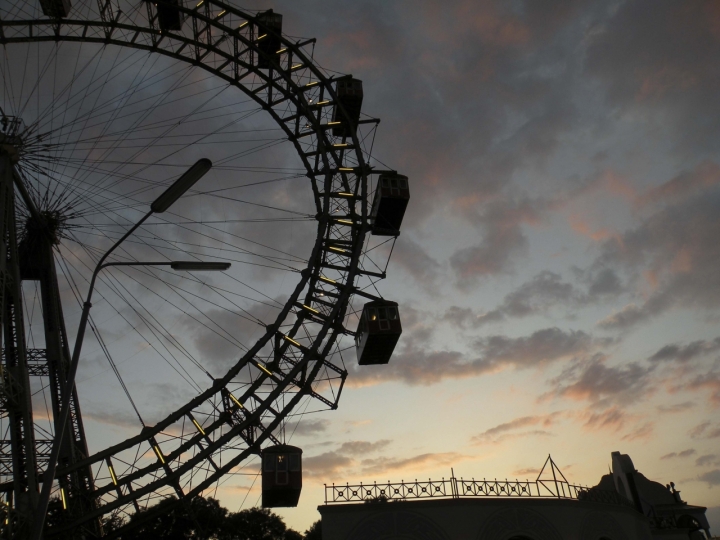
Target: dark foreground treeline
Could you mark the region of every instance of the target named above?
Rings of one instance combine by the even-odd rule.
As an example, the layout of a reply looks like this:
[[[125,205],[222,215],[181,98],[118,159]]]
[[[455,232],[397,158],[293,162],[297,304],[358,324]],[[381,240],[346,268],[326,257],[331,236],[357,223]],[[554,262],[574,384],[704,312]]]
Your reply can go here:
[[[119,537],[123,540],[154,540],[158,539],[175,540],[321,540],[320,520],[316,522],[303,534],[287,527],[282,518],[267,509],[253,508],[236,512],[230,512],[219,504],[218,500],[211,498],[197,497],[185,504],[172,505],[173,499],[164,500],[152,508],[154,517],[147,521],[142,521],[143,512],[135,515],[128,521],[116,516],[108,516],[103,522],[105,535],[127,524],[141,523]],[[167,511],[162,510],[162,506],[169,507]]]

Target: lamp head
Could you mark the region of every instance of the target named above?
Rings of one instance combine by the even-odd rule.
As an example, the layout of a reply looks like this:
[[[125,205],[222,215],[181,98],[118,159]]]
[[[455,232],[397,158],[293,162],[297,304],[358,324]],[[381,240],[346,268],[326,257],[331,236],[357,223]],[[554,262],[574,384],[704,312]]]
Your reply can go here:
[[[198,161],[170,186],[152,203],[151,207],[152,213],[163,213],[173,204],[203,176],[211,169],[212,163],[209,159],[203,158]]]
[[[186,271],[224,271],[230,268],[231,263],[217,262],[189,261],[175,261],[171,263],[171,267],[173,270]]]

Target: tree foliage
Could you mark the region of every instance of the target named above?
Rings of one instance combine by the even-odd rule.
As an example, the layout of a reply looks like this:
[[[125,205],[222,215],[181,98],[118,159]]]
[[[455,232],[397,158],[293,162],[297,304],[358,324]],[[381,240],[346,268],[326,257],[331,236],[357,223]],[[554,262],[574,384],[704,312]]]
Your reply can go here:
[[[119,537],[123,540],[301,540],[305,539],[320,540],[321,536],[307,536],[287,527],[281,517],[264,508],[253,508],[230,513],[214,498],[195,497],[191,501],[178,503],[176,499],[166,499],[146,511],[134,515],[127,524],[132,527],[127,532]],[[105,522],[106,532],[121,529],[126,523],[120,522],[117,517]],[[309,532],[315,528],[319,522],[310,527]]]
[[[318,520],[312,524],[309,529],[305,531],[304,540],[322,540],[322,525],[321,520]]]

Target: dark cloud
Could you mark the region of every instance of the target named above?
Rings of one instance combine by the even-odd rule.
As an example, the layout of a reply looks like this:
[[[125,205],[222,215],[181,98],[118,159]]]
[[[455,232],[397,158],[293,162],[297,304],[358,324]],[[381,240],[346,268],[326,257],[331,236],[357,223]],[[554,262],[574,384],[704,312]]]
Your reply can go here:
[[[476,328],[491,322],[499,322],[509,318],[524,317],[544,312],[557,304],[582,303],[582,294],[569,283],[563,281],[561,275],[548,271],[543,271],[535,276],[512,292],[505,296],[502,304],[496,308],[483,314],[476,314],[470,309],[451,306],[442,318],[464,328]]]
[[[720,437],[720,426],[713,426],[712,422],[706,421],[692,428],[688,433],[692,439],[712,439]]]
[[[586,72],[603,83],[610,106],[649,121],[654,114],[662,110],[662,123],[673,136],[677,151],[710,152],[717,151],[720,126],[715,120],[720,114],[720,105],[714,97],[720,92],[719,69],[714,59],[720,54],[720,41],[717,30],[720,7],[714,3],[678,3],[671,0],[645,1],[619,3],[616,10],[608,10],[610,17],[598,23],[593,32],[587,52]]]
[[[607,268],[602,268],[591,275],[588,292],[590,298],[585,300],[596,299],[601,296],[608,295],[617,295],[624,292],[624,288],[619,277],[614,270]]]
[[[600,321],[598,325],[600,328],[608,330],[622,330],[630,327],[647,318],[648,318],[648,314],[644,312],[642,308],[634,304],[629,304],[618,311]]]
[[[267,322],[277,315],[279,307],[274,307],[270,300],[266,304],[257,303],[246,310],[235,310],[213,309],[207,310],[199,317],[199,321],[186,319],[185,326],[188,333],[193,339],[194,345],[200,355],[199,361],[208,367],[210,371],[218,375],[223,373],[243,355],[246,349],[253,345],[258,338],[265,332],[265,328],[258,321]]]
[[[303,457],[303,474],[309,477],[323,478],[327,478],[333,475],[338,474],[345,477],[344,473],[353,463],[353,459],[335,452],[327,452],[316,456]]]
[[[655,424],[652,422],[647,422],[640,425],[636,426],[630,431],[621,437],[621,441],[631,441],[641,439],[646,439],[650,437],[653,433]]]
[[[463,455],[453,452],[446,453],[427,453],[414,456],[407,458],[383,457],[361,460],[361,470],[362,474],[378,474],[411,469],[418,471],[426,470],[432,467],[443,466],[449,466],[464,458]]]
[[[289,423],[286,427],[286,433],[298,436],[313,436],[325,432],[330,424],[329,420],[320,419],[315,420],[306,420],[296,423]]]
[[[720,349],[720,337],[712,341],[699,340],[688,344],[684,346],[677,344],[672,344],[664,346],[649,358],[650,361],[672,362],[684,363],[699,356],[710,354]]]
[[[481,433],[471,437],[470,442],[476,444],[497,443],[510,438],[517,438],[522,437],[552,435],[547,429],[538,429],[524,430],[524,428],[535,427],[549,428],[556,423],[561,413],[557,412],[548,415],[520,417],[493,427]]]
[[[715,406],[720,405],[720,373],[714,371],[709,373],[698,375],[687,384],[686,388],[690,390],[706,390],[710,392],[710,400]]]
[[[383,449],[389,445],[392,441],[388,440],[380,440],[375,442],[363,441],[351,441],[343,443],[336,452],[348,455],[366,455]]]
[[[600,412],[593,412],[586,414],[586,420],[584,426],[590,429],[608,429],[614,431],[621,429],[625,424],[628,418],[627,412],[617,407],[612,407]]]
[[[695,407],[695,403],[691,401],[682,402],[670,405],[661,405],[657,407],[658,411],[662,413],[680,413]]]
[[[637,279],[649,280],[653,292],[641,303],[630,303],[617,312],[600,321],[599,326],[606,329],[621,330],[649,320],[673,308],[684,308],[712,310],[720,307],[720,275],[716,270],[720,262],[720,244],[716,241],[720,234],[720,221],[716,218],[720,211],[720,187],[714,186],[702,194],[662,208],[652,213],[637,227],[606,241],[602,247],[602,253],[595,263],[604,267],[616,265],[635,275]]]
[[[392,260],[392,264],[403,269],[409,274],[421,285],[432,290],[439,275],[442,266],[436,260],[429,256],[423,246],[407,236],[403,236],[396,244],[393,253]]]
[[[695,461],[696,465],[700,467],[708,465],[720,465],[720,460],[717,454],[707,454],[698,457]]]
[[[717,163],[706,160],[701,163],[691,170],[684,171],[661,185],[651,188],[637,199],[636,204],[642,206],[650,203],[671,202],[693,195],[702,190],[709,187],[720,183],[720,167]]]
[[[348,380],[349,384],[358,385],[376,384],[384,382],[398,381],[413,385],[427,385],[436,383],[446,379],[465,378],[506,369],[527,369],[540,367],[559,360],[587,354],[596,344],[591,336],[581,331],[564,331],[558,328],[549,328],[534,332],[531,336],[515,338],[499,335],[476,340],[473,344],[474,359],[468,359],[465,354],[455,351],[434,351],[415,346],[411,338],[405,341],[406,345],[396,351],[390,363],[385,366],[366,366],[354,369]]]
[[[607,406],[611,404],[630,404],[641,399],[652,389],[650,375],[654,369],[634,362],[622,365],[614,366],[607,365],[607,358],[601,355],[596,355],[589,359],[575,362],[564,370],[559,376],[551,381],[554,386],[556,395],[578,400],[586,400],[598,406]]]
[[[697,479],[703,482],[707,482],[709,487],[720,485],[720,469],[715,469],[699,475]]]
[[[674,452],[664,455],[660,457],[661,460],[665,460],[673,458],[683,458],[692,456],[696,453],[696,449],[688,449],[678,452]]]
[[[457,277],[458,284],[462,289],[473,285],[477,278],[504,273],[512,269],[513,260],[519,255],[526,253],[529,243],[522,229],[523,225],[540,223],[546,213],[555,204],[543,199],[534,200],[525,200],[500,200],[489,204],[479,211],[472,207],[467,211],[470,221],[481,231],[482,239],[476,245],[458,250],[450,257],[450,264]]]

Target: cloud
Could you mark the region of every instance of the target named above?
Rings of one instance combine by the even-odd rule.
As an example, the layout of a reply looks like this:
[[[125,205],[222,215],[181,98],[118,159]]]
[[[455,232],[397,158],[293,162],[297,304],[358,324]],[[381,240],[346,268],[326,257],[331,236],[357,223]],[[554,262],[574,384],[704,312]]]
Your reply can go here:
[[[353,459],[335,452],[327,452],[316,456],[303,457],[303,474],[309,477],[322,478],[327,478],[332,475],[339,473],[345,476],[345,472],[353,463]]]
[[[717,149],[719,127],[716,122],[707,122],[707,118],[718,118],[720,107],[713,98],[720,92],[720,84],[713,69],[708,69],[720,52],[720,42],[717,38],[718,5],[713,3],[687,4],[664,0],[652,3],[652,10],[648,11],[648,2],[631,2],[619,4],[616,10],[608,10],[609,16],[595,27],[587,47],[586,74],[603,84],[608,106],[618,111],[618,115],[631,115],[639,121],[650,120],[653,115],[661,114],[664,128],[657,136],[673,133],[674,152],[711,153]]]
[[[598,323],[601,328],[613,330],[624,330],[641,323],[646,322],[670,310],[679,308],[713,310],[720,307],[720,275],[716,270],[720,264],[720,244],[716,241],[720,234],[720,221],[716,218],[720,211],[720,186],[712,186],[700,194],[663,207],[644,218],[638,226],[603,243],[600,256],[595,261],[595,266],[623,268],[633,276],[635,281],[646,282],[641,276],[651,276],[651,289],[642,302],[633,302]]]
[[[664,346],[649,358],[650,361],[672,362],[684,363],[699,356],[706,355],[716,351],[720,349],[720,337],[712,341],[699,340],[688,344],[684,346],[677,344],[672,344]]]
[[[661,460],[665,460],[673,458],[683,458],[691,456],[696,453],[696,449],[687,449],[680,452],[674,452],[664,455],[660,457]]]
[[[710,421],[706,421],[692,428],[688,433],[692,439],[709,439],[720,438],[720,426],[714,426]]]
[[[472,345],[477,357],[471,360],[466,359],[466,355],[457,351],[433,351],[423,347],[416,347],[410,339],[405,346],[396,351],[390,363],[385,366],[366,366],[354,368],[348,380],[348,384],[358,386],[396,381],[412,385],[431,385],[447,379],[466,378],[507,369],[526,369],[537,368],[564,359],[586,354],[596,345],[591,336],[581,331],[563,331],[556,327],[535,331],[531,336],[515,338],[499,335],[492,336],[476,340]]]
[[[716,465],[720,465],[720,460],[716,454],[707,454],[698,457],[695,461],[696,466]]]
[[[703,482],[707,482],[709,487],[720,485],[720,469],[715,469],[710,471],[709,471],[698,476],[697,479]]]
[[[610,330],[620,330],[628,328],[647,318],[647,314],[643,312],[643,309],[634,304],[628,304],[619,311],[612,314],[598,322],[598,326],[603,329]]]
[[[621,429],[625,424],[628,417],[627,413],[617,407],[613,407],[598,413],[590,412],[585,413],[586,420],[584,426],[589,429],[593,430],[600,429],[608,429],[614,431]]]
[[[451,306],[446,312],[442,318],[464,328],[476,328],[491,322],[499,322],[508,318],[519,317],[524,317],[544,312],[555,305],[582,302],[582,295],[569,283],[562,281],[561,275],[548,271],[543,271],[536,275],[529,281],[523,284],[514,291],[505,296],[502,304],[496,308],[484,314],[475,314],[469,309]]]
[[[126,413],[114,411],[103,411],[94,407],[90,407],[83,410],[82,416],[84,421],[93,421],[104,424],[132,430],[139,431],[142,426],[137,416],[129,412]]]
[[[683,171],[672,179],[658,186],[651,188],[645,193],[637,199],[636,204],[643,205],[651,203],[668,202],[672,202],[685,198],[714,185],[720,183],[720,167],[717,163],[706,160],[696,166],[694,169]]]
[[[649,439],[653,433],[654,429],[654,422],[647,422],[643,424],[638,426],[637,426],[631,431],[622,436],[620,440],[627,441],[631,441],[639,439]]]
[[[695,407],[695,403],[691,401],[688,401],[670,405],[661,405],[657,407],[657,410],[662,413],[680,413]]]
[[[292,434],[296,436],[313,436],[326,431],[330,424],[329,420],[321,419],[315,420],[305,420],[295,423],[289,423],[286,427],[286,431],[288,434]]]
[[[337,451],[339,453],[350,455],[366,455],[383,449],[389,445],[392,441],[390,440],[380,440],[375,442],[361,441],[351,441],[343,443]]]
[[[697,376],[686,385],[687,389],[692,390],[710,390],[710,401],[716,406],[720,406],[720,373],[716,372],[712,372]]]
[[[409,470],[422,471],[435,467],[452,465],[468,457],[454,452],[446,453],[427,453],[409,457],[409,458],[382,457],[370,459],[361,460],[361,474],[375,474],[396,473]]]
[[[244,353],[243,345],[248,348],[264,333],[265,329],[257,320],[266,321],[277,314],[277,309],[267,305],[256,303],[246,311],[236,310],[212,309],[205,311],[202,320],[208,326],[200,325],[195,320],[187,319],[184,324],[187,334],[192,337],[195,347],[200,354],[202,362],[219,375],[231,367]]]
[[[532,475],[532,477],[536,477],[541,471],[541,469],[534,467],[524,468],[513,471],[512,475],[519,477],[530,475]]]
[[[485,206],[484,210],[476,211],[474,206],[468,213],[471,221],[482,233],[482,239],[475,245],[457,250],[450,258],[450,266],[456,274],[458,285],[462,288],[470,287],[478,278],[499,274],[511,270],[515,258],[528,250],[528,240],[522,230],[522,225],[539,224],[546,212],[555,204],[543,199],[529,200],[517,200],[501,199]]]
[[[393,251],[392,260],[393,266],[397,266],[403,269],[414,278],[417,283],[424,287],[431,289],[433,288],[437,279],[440,274],[441,266],[436,260],[429,256],[423,246],[407,236],[403,236],[401,240],[396,243]]]
[[[591,358],[573,363],[551,382],[555,387],[554,393],[559,396],[566,397],[576,400],[586,400],[597,406],[603,407],[613,404],[619,404],[626,405],[637,401],[644,397],[646,393],[652,390],[650,376],[653,371],[653,366],[647,367],[635,362],[614,366],[607,365],[607,358],[601,355],[596,355]]]
[[[470,442],[474,444],[485,444],[490,443],[497,444],[509,438],[515,438],[531,436],[545,436],[553,434],[545,429],[537,429],[521,431],[523,428],[532,427],[536,427],[548,428],[555,424],[557,420],[562,413],[555,412],[547,415],[520,417],[504,423],[492,427],[481,433],[471,437]]]

